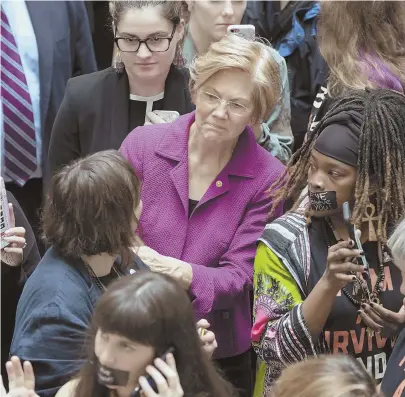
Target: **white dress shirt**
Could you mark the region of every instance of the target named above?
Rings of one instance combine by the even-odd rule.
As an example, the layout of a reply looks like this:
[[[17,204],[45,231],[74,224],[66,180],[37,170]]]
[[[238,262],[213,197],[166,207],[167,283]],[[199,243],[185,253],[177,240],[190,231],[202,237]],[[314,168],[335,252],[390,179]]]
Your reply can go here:
[[[38,52],[36,37],[25,1],[21,0],[3,0],[1,5],[6,15],[18,49],[32,102],[35,130],[37,149],[36,153],[38,168],[30,178],[38,178],[42,176],[41,167],[41,156],[42,142],[41,125],[40,102],[40,90]],[[2,170],[4,170],[4,131],[2,107],[0,105],[0,120],[1,130],[0,137]],[[5,181],[10,181],[6,177]]]

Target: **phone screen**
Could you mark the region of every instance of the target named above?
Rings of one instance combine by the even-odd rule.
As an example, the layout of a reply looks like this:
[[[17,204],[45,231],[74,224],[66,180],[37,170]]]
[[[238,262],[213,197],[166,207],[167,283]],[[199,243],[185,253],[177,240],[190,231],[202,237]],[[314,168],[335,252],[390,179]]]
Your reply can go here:
[[[0,188],[1,192],[0,205],[0,218],[1,225],[0,223],[1,229],[1,249],[5,248],[8,244],[3,238],[6,230],[10,229],[10,220],[8,204],[7,196],[4,181],[2,177],[0,177]]]
[[[344,202],[343,205],[343,216],[348,229],[348,233],[351,240],[355,242],[355,246],[354,248],[358,250],[363,251],[362,245],[359,237],[357,233],[356,232],[355,227],[351,222],[351,216],[350,207],[348,202]],[[364,255],[363,254],[360,258],[364,269],[368,271],[369,269],[368,263]]]

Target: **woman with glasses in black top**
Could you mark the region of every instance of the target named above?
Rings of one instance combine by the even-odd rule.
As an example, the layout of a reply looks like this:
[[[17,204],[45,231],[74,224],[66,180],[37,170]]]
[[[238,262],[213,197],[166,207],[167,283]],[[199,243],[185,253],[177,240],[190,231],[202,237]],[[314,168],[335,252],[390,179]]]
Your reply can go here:
[[[118,149],[128,133],[137,127],[145,124],[172,121],[175,117],[192,111],[193,107],[188,89],[189,70],[175,67],[173,61],[184,33],[184,22],[181,16],[182,10],[180,2],[170,1],[116,1],[111,3],[110,10],[117,51],[113,66],[105,70],[71,79],[68,83],[64,100],[60,108],[53,127],[49,151],[50,168],[53,173],[72,160],[99,151],[109,149]],[[167,111],[157,115],[152,111]]]

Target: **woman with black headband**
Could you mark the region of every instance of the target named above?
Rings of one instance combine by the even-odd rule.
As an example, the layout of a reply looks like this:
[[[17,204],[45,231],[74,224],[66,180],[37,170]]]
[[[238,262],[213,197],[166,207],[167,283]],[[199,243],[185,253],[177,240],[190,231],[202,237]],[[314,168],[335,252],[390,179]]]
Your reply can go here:
[[[381,380],[397,334],[405,321],[405,313],[400,292],[400,273],[393,264],[386,242],[390,229],[405,212],[405,96],[389,90],[351,91],[334,104],[304,145],[294,156],[285,174],[276,185],[281,187],[273,197],[275,204],[289,198],[296,198],[307,183],[309,193],[296,202],[291,211],[267,226],[259,242],[255,263],[255,285],[254,322],[252,338],[259,360],[255,397],[267,394],[284,366],[327,351],[348,353],[362,362],[376,380]],[[348,226],[343,217],[344,202],[349,202],[352,224],[361,232],[360,247],[350,238]]]

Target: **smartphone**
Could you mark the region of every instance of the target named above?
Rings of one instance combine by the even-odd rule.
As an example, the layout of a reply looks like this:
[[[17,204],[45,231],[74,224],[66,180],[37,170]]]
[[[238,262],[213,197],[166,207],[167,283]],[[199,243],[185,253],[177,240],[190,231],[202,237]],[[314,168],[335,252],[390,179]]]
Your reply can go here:
[[[149,374],[146,378],[149,384],[155,392],[156,393],[158,393],[158,389],[156,384],[152,377]],[[130,397],[140,397],[141,395],[142,390],[141,386],[136,386],[138,387],[134,388],[130,394]],[[159,357],[164,361],[166,361],[166,356],[170,353],[174,354],[175,350],[172,346],[169,349],[165,351],[166,352]]]
[[[3,239],[5,231],[9,229],[10,229],[10,221],[9,208],[8,204],[7,195],[3,178],[1,176],[0,179],[0,188],[1,192],[0,203],[0,215],[1,221],[0,219],[1,225],[0,223],[1,229],[1,249],[5,248],[9,243]]]
[[[255,27],[254,25],[250,25],[246,24],[248,25],[232,25],[228,26],[227,31],[228,33],[237,34],[246,39],[251,40],[255,37]]]
[[[175,121],[180,116],[179,112],[175,111],[158,110],[154,110],[153,113],[164,120],[168,123]]]
[[[348,229],[349,236],[352,241],[354,241],[355,245],[354,249],[358,250],[363,251],[359,236],[358,235],[355,230],[355,226],[351,223],[351,214],[350,207],[348,202],[344,202],[343,205],[343,214],[344,220]],[[363,266],[365,270],[369,273],[369,266],[364,254],[360,258]]]

